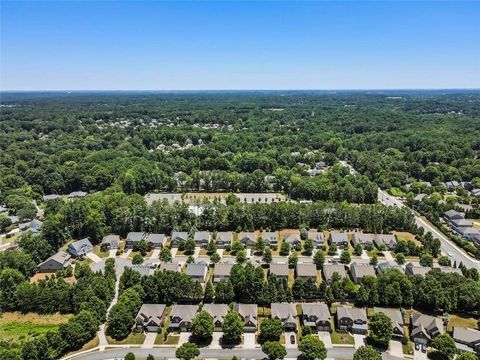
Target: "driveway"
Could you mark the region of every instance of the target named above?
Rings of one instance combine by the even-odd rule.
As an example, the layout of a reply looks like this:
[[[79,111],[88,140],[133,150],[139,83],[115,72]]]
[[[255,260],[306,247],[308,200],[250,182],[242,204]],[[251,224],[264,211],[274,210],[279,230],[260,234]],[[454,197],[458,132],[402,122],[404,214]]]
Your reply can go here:
[[[188,342],[192,334],[191,332],[180,332],[179,340],[178,345],[179,346],[183,344],[184,343]]]
[[[285,347],[288,348],[297,348],[297,342],[296,333],[294,332],[285,332]],[[292,336],[294,337],[294,341],[293,343],[291,342]]]
[[[362,250],[361,259],[367,260],[371,260],[370,259],[368,255],[366,250]]]
[[[402,345],[400,341],[391,340],[389,344],[389,352],[391,355],[403,357],[403,352]]]
[[[126,259],[127,259],[130,254],[132,251],[132,249],[128,249],[119,257]]]
[[[155,332],[146,332],[145,334],[146,336],[144,342],[141,347],[144,348],[153,348],[155,340],[158,334]]]
[[[195,247],[195,252],[194,250],[193,258],[198,258],[201,250],[201,247]]]
[[[244,333],[244,337],[243,348],[255,348],[255,333]]]
[[[117,249],[112,249],[110,250],[109,251],[109,257],[111,258],[115,258],[116,256]]]
[[[331,339],[330,332],[326,331],[318,331],[318,335],[320,339],[324,344],[326,348],[331,348],[333,347]]]
[[[354,340],[354,345],[356,349],[360,348],[361,346],[365,345],[365,335],[357,334],[353,334]]]
[[[387,261],[389,261],[394,260],[394,259],[390,251],[384,251],[383,253]]]
[[[159,259],[160,249],[154,249],[152,252],[150,259],[154,260],[155,259]]]
[[[103,260],[97,255],[92,252],[90,252],[86,254],[86,257],[93,261],[95,263],[97,263]]]
[[[216,253],[217,251],[217,253],[220,257],[221,258],[222,258],[224,251],[224,249],[217,249]]]
[[[176,254],[177,254],[178,248],[172,248],[171,251],[172,259],[175,258]]]
[[[428,360],[427,354],[426,352],[424,353],[420,350],[415,350],[414,348],[414,359],[417,360]]]
[[[246,256],[247,258],[251,258],[252,254],[252,249],[246,249]]]
[[[221,348],[220,341],[221,337],[223,336],[223,332],[219,331],[221,332],[213,332],[212,337],[212,341],[210,345],[209,344],[209,348],[216,349]]]

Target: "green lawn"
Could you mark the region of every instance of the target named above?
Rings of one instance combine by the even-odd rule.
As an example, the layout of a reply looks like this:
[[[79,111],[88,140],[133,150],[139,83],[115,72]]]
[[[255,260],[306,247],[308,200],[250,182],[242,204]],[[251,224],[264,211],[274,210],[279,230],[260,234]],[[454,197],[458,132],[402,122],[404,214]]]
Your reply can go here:
[[[67,322],[70,316],[71,315],[62,315],[58,314],[48,315],[41,315],[33,313],[23,314],[15,312],[6,313],[0,314],[0,339],[10,342],[17,342],[31,339],[48,331],[57,329],[62,324]]]
[[[105,258],[109,256],[109,252],[107,251],[101,251],[101,249],[99,245],[95,245],[93,249],[93,253],[100,257],[101,258]]]
[[[161,334],[158,334],[155,340],[155,345],[174,345],[178,344],[179,340],[179,335],[177,334],[172,334],[168,335],[167,339],[164,342],[164,337],[163,333],[159,333]]]
[[[333,344],[354,344],[354,339],[350,334],[346,333],[335,332],[337,331],[335,330],[334,329],[331,333],[331,339]]]
[[[141,333],[131,333],[128,337],[122,340],[118,341],[108,336],[107,335],[107,340],[109,344],[121,345],[126,344],[142,344],[145,340],[145,334]]]

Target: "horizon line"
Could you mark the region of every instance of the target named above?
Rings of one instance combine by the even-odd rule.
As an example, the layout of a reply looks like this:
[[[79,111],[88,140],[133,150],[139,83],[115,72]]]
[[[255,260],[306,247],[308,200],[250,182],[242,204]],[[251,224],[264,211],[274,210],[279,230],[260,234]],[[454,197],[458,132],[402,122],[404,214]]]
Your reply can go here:
[[[413,90],[417,91],[448,90],[480,90],[480,87],[437,87],[427,88],[420,87],[418,88],[277,88],[279,89],[271,88],[246,89],[238,88],[220,88],[204,89],[200,88],[196,89],[48,89],[34,89],[30,90],[20,89],[14,89],[0,90],[0,93],[13,92],[206,92],[210,91],[237,92],[246,91],[250,92],[257,91],[409,91]]]

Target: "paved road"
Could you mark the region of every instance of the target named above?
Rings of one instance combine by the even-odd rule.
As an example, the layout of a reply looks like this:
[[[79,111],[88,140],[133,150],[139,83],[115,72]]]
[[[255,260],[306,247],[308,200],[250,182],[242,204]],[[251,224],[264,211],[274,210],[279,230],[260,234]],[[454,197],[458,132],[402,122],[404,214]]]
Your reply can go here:
[[[467,268],[475,268],[480,271],[480,261],[474,259],[468,255],[451,241],[433,225],[421,217],[418,213],[414,212],[416,224],[421,227],[426,231],[430,232],[441,241],[441,249],[442,253],[451,257],[458,265],[461,261]],[[388,206],[405,207],[401,200],[379,189],[378,196],[379,201]]]
[[[110,349],[99,352],[98,351],[74,357],[71,359],[80,360],[100,360],[120,358],[123,359],[126,353],[133,352],[138,359],[145,359],[148,354],[152,354],[156,358],[175,358],[175,348],[155,348],[151,349],[131,348],[119,348],[117,349]],[[204,348],[201,349],[200,358],[227,359],[231,359],[234,355],[238,358],[247,358],[260,359],[265,357],[265,355],[260,348],[248,349],[241,348],[227,349],[212,349]],[[351,348],[334,348],[328,350],[328,357],[338,359],[352,359],[355,349]],[[298,349],[287,349],[287,358],[297,358],[299,354]]]

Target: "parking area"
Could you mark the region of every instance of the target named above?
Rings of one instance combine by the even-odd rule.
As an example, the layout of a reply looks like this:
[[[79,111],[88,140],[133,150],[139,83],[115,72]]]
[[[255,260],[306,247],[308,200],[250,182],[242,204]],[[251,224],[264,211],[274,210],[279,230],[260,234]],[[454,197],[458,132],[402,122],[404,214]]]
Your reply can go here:
[[[92,252],[90,252],[86,254],[86,257],[93,261],[95,263],[97,263],[103,260],[97,255]]]
[[[183,344],[184,343],[188,342],[192,334],[191,332],[180,332],[179,340],[178,344],[179,346]]]
[[[365,345],[365,335],[357,334],[353,334],[354,340],[354,345],[356,349],[360,348],[361,346]]]
[[[210,346],[209,344],[209,348],[221,348],[220,341],[223,334],[223,332],[219,331],[221,332],[213,332],[212,336],[212,340]]]
[[[145,334],[146,336],[144,342],[141,347],[144,348],[153,348],[157,334],[156,332],[146,332]]]
[[[157,248],[153,250],[150,258],[150,259],[154,260],[152,259],[158,259],[159,257],[160,251],[161,250]]]
[[[326,348],[330,348],[333,347],[331,339],[330,332],[326,331],[318,331],[318,335],[320,339],[324,344]]]
[[[244,333],[244,338],[243,347],[246,348],[254,348],[255,346],[255,333]]]
[[[394,356],[398,356],[402,357],[403,355],[403,351],[401,341],[391,340],[389,344],[389,353]]]

